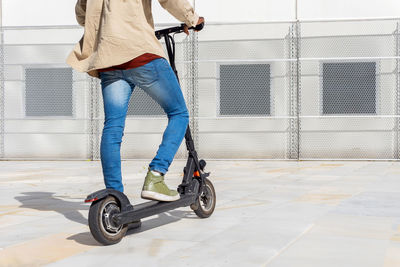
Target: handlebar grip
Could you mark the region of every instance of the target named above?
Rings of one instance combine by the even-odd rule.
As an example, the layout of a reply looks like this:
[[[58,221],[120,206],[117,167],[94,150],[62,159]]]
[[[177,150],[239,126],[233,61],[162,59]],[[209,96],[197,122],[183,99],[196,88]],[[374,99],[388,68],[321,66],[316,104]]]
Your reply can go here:
[[[202,30],[204,27],[204,22],[201,22],[203,23],[196,25],[195,27],[191,27],[188,29],[192,29],[198,31]]]
[[[204,22],[203,22],[198,25],[195,26],[197,27],[190,27],[190,29],[192,29],[196,31],[201,31],[204,27]]]

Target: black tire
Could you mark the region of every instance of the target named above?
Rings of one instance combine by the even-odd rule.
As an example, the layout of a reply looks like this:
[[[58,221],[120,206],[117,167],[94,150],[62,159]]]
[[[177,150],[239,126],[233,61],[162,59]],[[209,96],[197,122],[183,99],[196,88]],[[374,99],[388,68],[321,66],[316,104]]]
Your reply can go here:
[[[91,233],[96,240],[100,243],[104,245],[110,245],[118,243],[124,237],[126,233],[128,228],[126,225],[118,226],[113,223],[111,219],[112,215],[116,213],[120,212],[120,205],[115,197],[111,196],[106,197],[106,198],[93,202],[90,208],[88,220]]]
[[[214,187],[212,183],[209,179],[205,178],[205,191],[207,192],[202,192],[198,198],[197,198],[195,203],[190,206],[197,216],[201,218],[207,218],[211,216],[214,211],[216,203],[216,193]]]

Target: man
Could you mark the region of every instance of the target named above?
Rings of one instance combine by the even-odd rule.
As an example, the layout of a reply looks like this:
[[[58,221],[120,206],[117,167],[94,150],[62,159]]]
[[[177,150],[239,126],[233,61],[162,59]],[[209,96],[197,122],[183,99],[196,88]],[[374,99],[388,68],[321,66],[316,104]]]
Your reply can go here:
[[[123,192],[124,188],[122,184],[120,150],[129,100],[134,88],[138,86],[151,96],[164,110],[168,117],[168,124],[164,132],[161,144],[154,158],[149,165],[141,195],[143,198],[161,201],[174,201],[179,199],[178,191],[169,189],[164,182],[164,177],[184,137],[189,121],[189,115],[181,89],[174,73],[166,59],[162,46],[155,36],[154,31],[154,25],[151,10],[151,0],[78,0],[75,7],[77,22],[84,27],[84,35],[67,58],[67,63],[76,70],[87,73],[91,76],[100,78],[104,105],[105,118],[100,147],[101,161],[106,188],[112,188]],[[196,14],[191,5],[185,0],[159,0],[160,4],[170,13],[179,20],[185,23],[185,32],[189,35],[188,28],[202,23],[204,19]]]

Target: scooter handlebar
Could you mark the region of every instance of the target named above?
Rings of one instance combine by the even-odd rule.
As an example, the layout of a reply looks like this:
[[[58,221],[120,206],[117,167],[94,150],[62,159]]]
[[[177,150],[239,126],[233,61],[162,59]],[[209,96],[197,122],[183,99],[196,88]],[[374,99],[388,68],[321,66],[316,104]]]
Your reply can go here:
[[[159,39],[164,35],[174,33],[180,33],[184,31],[184,28],[185,24],[181,24],[180,26],[163,29],[159,30],[155,32],[156,37]],[[191,27],[188,29],[193,30],[199,31],[202,30],[204,27],[204,22],[201,22],[203,23],[196,25],[195,27]]]

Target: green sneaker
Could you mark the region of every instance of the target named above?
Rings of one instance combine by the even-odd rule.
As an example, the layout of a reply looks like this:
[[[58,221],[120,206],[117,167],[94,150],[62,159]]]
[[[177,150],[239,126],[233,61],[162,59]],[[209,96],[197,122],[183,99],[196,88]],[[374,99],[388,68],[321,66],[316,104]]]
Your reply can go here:
[[[148,171],[146,176],[141,194],[141,198],[159,201],[175,201],[179,199],[180,197],[179,193],[175,190],[170,190],[164,182],[164,175],[157,176],[153,174],[148,167]]]

